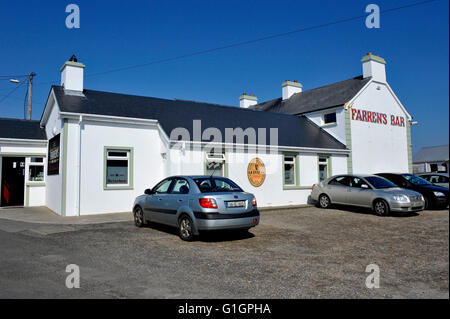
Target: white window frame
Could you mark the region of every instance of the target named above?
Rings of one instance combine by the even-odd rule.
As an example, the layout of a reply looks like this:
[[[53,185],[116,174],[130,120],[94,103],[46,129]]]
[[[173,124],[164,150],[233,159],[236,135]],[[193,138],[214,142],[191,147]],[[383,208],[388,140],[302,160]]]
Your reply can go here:
[[[214,150],[209,151],[211,152],[206,152],[205,157],[205,175],[207,175],[207,170],[209,169],[213,169],[213,165],[222,165],[220,171],[221,171],[221,175],[222,177],[226,177],[226,171],[225,167],[226,163],[226,158],[224,153],[215,153]]]
[[[286,187],[294,187],[298,185],[297,176],[297,162],[296,155],[294,155],[284,154],[283,157],[283,185]],[[294,175],[294,183],[290,184],[288,184],[287,185],[285,176],[286,172],[285,167],[286,164],[292,164],[294,169],[293,173]],[[291,160],[287,160],[290,156],[293,159]]]
[[[321,120],[322,127],[333,126],[337,125],[337,111],[328,111],[330,112],[326,112],[322,113]],[[336,121],[335,122],[325,123],[325,116],[329,114],[333,114],[334,113],[336,117]]]
[[[44,166],[45,161],[44,157],[40,156],[30,156],[28,162],[26,159],[25,164],[25,165],[27,169],[27,176],[26,183],[32,184],[35,183],[45,183],[45,174],[46,176],[45,168],[45,164]],[[30,180],[31,177],[30,172],[30,168],[33,166],[41,166],[43,169],[43,180]],[[33,157],[34,158],[41,158],[42,160],[42,162],[32,162]],[[28,163],[28,167],[27,165]]]

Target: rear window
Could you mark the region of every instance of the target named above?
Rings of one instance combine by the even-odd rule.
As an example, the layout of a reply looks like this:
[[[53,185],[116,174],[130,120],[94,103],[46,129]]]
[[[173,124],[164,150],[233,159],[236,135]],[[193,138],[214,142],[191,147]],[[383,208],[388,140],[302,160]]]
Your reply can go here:
[[[241,192],[243,191],[239,186],[232,181],[226,178],[212,177],[203,177],[201,178],[194,178],[194,181],[202,193],[228,192],[237,192],[235,191]]]

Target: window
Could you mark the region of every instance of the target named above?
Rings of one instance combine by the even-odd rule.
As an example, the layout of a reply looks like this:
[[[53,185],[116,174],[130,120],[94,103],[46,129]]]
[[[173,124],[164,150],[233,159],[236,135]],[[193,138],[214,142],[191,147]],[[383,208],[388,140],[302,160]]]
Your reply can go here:
[[[29,165],[28,176],[28,180],[32,182],[43,182],[44,180],[44,161],[42,157],[31,157]]]
[[[319,170],[319,181],[322,181],[329,177],[329,157],[321,156],[319,156],[318,164]]]
[[[224,177],[226,175],[225,172],[225,167],[226,159],[224,154],[219,152],[215,152],[213,148],[210,152],[206,153],[206,160],[205,175],[214,176],[220,176]]]
[[[368,186],[368,184],[364,181],[361,179],[357,177],[352,176],[351,178],[350,176],[350,186],[356,188],[362,188],[362,185],[364,185]]]
[[[284,182],[284,186],[296,186],[298,183],[296,176],[296,169],[297,171],[296,162],[296,156],[292,155],[284,155],[284,165],[283,169],[284,175],[283,173]]]
[[[333,113],[327,113],[323,114],[323,125],[328,125],[335,124],[337,123],[337,119],[336,112],[331,112]]]
[[[328,183],[329,185],[346,186],[350,186],[350,178],[346,176],[340,176],[335,178]]]
[[[157,194],[167,194],[169,190],[170,186],[172,182],[172,179],[166,179],[156,186],[155,187],[154,193]]]
[[[212,178],[205,177],[201,178],[197,178],[193,180],[197,185],[199,189],[202,193],[223,192],[242,192],[243,190],[236,184],[230,180],[226,178],[216,177]]]
[[[104,185],[104,189],[133,189],[133,148],[123,148],[105,147],[105,164],[104,171],[105,178]]]
[[[171,192],[171,194],[188,194],[189,192],[189,183],[184,179],[177,179],[175,182]]]
[[[371,177],[366,177],[366,179],[374,188],[378,189],[389,188],[394,188],[398,186],[396,185],[390,181],[384,178],[373,176],[369,176]]]

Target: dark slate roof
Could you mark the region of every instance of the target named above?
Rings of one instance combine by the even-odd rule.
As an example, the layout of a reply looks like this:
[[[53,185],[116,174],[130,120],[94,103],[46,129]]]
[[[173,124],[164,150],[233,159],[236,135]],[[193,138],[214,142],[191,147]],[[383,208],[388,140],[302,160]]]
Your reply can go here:
[[[46,140],[46,135],[44,129],[40,127],[40,121],[33,121],[17,119],[5,118],[0,118],[0,138],[24,139],[41,140]]]
[[[449,161],[449,145],[442,145],[444,146],[439,146],[425,147],[421,148],[414,156],[413,159],[413,163],[423,163],[432,162]]]
[[[61,112],[92,114],[157,120],[168,135],[174,128],[181,127],[186,128],[190,133],[190,139],[193,140],[193,120],[202,119],[202,130],[213,126],[221,131],[223,140],[225,137],[225,128],[235,128],[239,127],[243,129],[250,128],[266,128],[267,143],[269,141],[269,128],[278,128],[278,137],[280,146],[340,149],[346,149],[344,145],[303,116],[295,116],[283,114],[257,111],[228,106],[206,103],[181,100],[171,100],[88,90],[83,91],[84,96],[66,94],[61,86],[52,86]]]
[[[252,109],[266,111],[283,113],[288,114],[302,114],[326,109],[343,105],[350,100],[368,83],[371,78],[363,78],[362,75],[354,78],[342,81],[325,86],[309,90],[294,94],[288,99],[284,101],[280,98],[265,102],[251,107]]]

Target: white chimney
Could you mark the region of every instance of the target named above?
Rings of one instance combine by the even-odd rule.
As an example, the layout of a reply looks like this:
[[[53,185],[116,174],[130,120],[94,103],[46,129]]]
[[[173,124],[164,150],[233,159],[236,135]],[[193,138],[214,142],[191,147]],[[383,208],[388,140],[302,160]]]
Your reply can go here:
[[[302,92],[302,88],[303,88],[302,84],[296,81],[291,81],[287,80],[282,83],[282,100],[285,100],[290,98],[293,94]]]
[[[247,108],[254,105],[258,104],[258,100],[256,96],[250,95],[245,94],[247,93],[242,93],[244,94],[239,97],[240,103],[240,107],[243,108]]]
[[[83,92],[83,76],[85,65],[78,62],[76,57],[73,55],[69,60],[65,62],[65,63],[60,70],[61,74],[61,86],[63,86],[65,90],[76,91]]]
[[[371,77],[376,81],[386,83],[386,72],[385,68],[386,62],[382,57],[369,53],[362,58],[363,76],[364,78]]]

